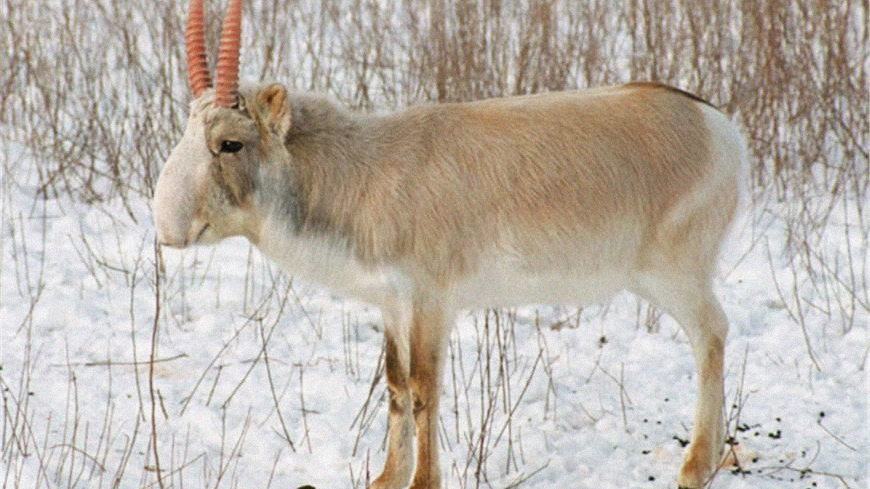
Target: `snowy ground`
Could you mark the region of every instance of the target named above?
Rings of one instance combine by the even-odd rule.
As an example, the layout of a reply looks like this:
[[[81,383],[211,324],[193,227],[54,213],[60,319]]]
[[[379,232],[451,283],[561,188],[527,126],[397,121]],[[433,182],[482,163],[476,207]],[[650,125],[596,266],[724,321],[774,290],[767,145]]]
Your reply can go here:
[[[383,461],[386,417],[385,386],[379,379],[382,341],[378,311],[361,303],[342,300],[276,271],[243,240],[230,240],[214,248],[163,251],[164,267],[156,288],[156,255],[147,201],[83,204],[66,199],[36,200],[35,161],[14,147],[5,149],[0,270],[0,385],[2,389],[2,487],[158,487],[157,469],[165,487],[295,488],[308,483],[320,489],[362,487]],[[685,338],[672,321],[623,294],[605,304],[584,309],[544,306],[461,314],[450,345],[441,410],[442,470],[447,488],[672,488],[695,406],[694,367]],[[720,471],[713,488],[868,488],[868,358],[870,318],[860,307],[850,323],[837,311],[855,301],[843,294],[825,298],[831,309],[795,308],[795,302],[824,294],[785,258],[788,229],[777,203],[754,207],[739,225],[725,254],[717,289],[731,322],[727,359],[728,427],[740,465]],[[866,248],[857,234],[834,233],[821,252],[834,264],[852,257],[867,274]],[[834,230],[855,219],[846,206],[831,215]]]

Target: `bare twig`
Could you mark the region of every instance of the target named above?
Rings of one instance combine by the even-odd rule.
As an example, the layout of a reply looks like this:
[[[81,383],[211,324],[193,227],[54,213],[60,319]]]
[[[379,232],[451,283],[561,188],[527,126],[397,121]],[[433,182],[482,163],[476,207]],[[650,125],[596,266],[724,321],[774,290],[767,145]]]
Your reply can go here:
[[[149,369],[148,378],[149,394],[151,406],[150,412],[151,430],[151,442],[152,454],[154,458],[154,471],[156,475],[159,487],[164,489],[162,470],[160,465],[157,420],[157,406],[154,368],[157,357],[161,303],[161,288],[163,263],[162,250],[159,244],[155,240],[154,245],[154,252],[155,260],[154,269],[155,303],[154,318],[152,328],[151,347],[149,361]]]

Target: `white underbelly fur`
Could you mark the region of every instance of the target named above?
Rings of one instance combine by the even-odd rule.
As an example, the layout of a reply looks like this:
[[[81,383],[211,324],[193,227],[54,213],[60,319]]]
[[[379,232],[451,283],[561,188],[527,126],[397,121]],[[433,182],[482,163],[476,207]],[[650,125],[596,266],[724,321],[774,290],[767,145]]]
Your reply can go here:
[[[493,255],[481,263],[476,272],[461,279],[451,289],[450,299],[456,309],[508,306],[520,306],[526,304],[559,304],[582,305],[602,300],[626,286],[628,271],[615,268],[612,263],[593,263],[578,256],[572,257],[561,256],[558,267],[548,260],[545,266],[536,267],[509,255]]]
[[[480,261],[474,272],[455,281],[447,291],[446,305],[453,310],[541,303],[581,305],[598,301],[611,295],[626,286],[630,271],[609,256],[596,255],[578,250],[572,257],[562,252],[557,260],[549,257],[532,262],[509,253],[492,253]],[[347,249],[317,238],[275,233],[270,236],[264,236],[259,245],[260,250],[289,272],[307,281],[324,286],[337,293],[366,301],[379,306],[388,306],[411,299],[416,280],[409,273],[394,266],[370,267],[359,263]]]
[[[613,275],[587,275],[580,277],[567,277],[561,274],[552,274],[544,273],[532,274],[508,270],[500,270],[495,273],[488,271],[462,281],[455,286],[451,298],[455,309],[469,309],[487,307],[521,306],[527,304],[553,304],[584,305],[602,300],[625,286],[623,280],[616,280]]]

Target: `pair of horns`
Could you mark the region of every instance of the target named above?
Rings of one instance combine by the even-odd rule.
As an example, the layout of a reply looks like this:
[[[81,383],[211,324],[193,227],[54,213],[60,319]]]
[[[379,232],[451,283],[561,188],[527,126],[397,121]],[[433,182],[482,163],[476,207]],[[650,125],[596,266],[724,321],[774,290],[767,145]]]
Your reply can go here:
[[[216,71],[215,102],[219,106],[232,107],[237,103],[241,26],[241,0],[230,0],[222,27]],[[188,79],[193,95],[197,97],[208,88],[212,86],[205,49],[205,30],[203,0],[191,0],[185,35],[188,71]]]

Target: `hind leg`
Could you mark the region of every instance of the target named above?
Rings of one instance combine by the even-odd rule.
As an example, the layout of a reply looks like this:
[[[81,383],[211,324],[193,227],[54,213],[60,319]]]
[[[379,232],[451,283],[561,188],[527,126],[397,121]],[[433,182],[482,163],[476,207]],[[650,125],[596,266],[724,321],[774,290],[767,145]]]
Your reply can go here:
[[[700,304],[688,314],[685,323],[690,325],[683,327],[689,335],[695,358],[698,377],[698,398],[696,402],[695,419],[690,444],[678,476],[678,485],[682,488],[701,488],[717,468],[722,453],[724,437],[723,415],[724,395],[724,343],[727,332],[727,322],[719,304],[711,295],[709,299]]]
[[[687,335],[694,355],[697,372],[697,399],[691,440],[678,475],[678,487],[688,489],[700,489],[713,474],[720,460],[724,439],[723,411],[724,397],[724,344],[727,333],[727,320],[720,305],[714,296],[707,280],[691,283],[675,283],[665,280],[647,279],[637,292],[666,311],[678,322]]]

